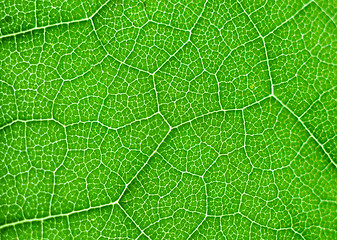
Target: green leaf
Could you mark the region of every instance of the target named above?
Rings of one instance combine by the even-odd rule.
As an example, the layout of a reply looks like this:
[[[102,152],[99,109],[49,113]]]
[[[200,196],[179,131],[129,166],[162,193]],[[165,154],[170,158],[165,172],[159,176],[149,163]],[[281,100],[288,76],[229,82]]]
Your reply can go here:
[[[0,239],[337,239],[337,1],[281,0],[231,0],[227,1],[199,0],[137,1],[133,0],[47,1],[0,0]]]

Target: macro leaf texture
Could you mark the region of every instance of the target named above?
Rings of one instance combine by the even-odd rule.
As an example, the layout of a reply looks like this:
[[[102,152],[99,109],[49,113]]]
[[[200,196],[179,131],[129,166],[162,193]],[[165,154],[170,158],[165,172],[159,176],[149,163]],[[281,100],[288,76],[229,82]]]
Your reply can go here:
[[[168,0],[162,1],[152,0],[0,0],[0,239],[280,239],[337,239],[337,0]]]

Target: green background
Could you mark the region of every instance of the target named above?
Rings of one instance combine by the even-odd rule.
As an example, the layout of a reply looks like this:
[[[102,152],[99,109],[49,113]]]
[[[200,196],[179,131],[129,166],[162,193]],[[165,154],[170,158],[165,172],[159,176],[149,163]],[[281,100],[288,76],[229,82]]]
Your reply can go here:
[[[252,0],[204,1],[173,0],[161,1],[110,0],[68,1],[0,0],[0,239],[309,239],[337,239],[337,2],[324,0]]]

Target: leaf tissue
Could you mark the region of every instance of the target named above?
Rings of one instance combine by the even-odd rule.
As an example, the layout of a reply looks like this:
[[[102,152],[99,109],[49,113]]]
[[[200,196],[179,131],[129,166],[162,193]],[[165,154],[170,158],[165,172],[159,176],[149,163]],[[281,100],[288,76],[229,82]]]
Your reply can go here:
[[[337,239],[337,2],[333,0],[140,0],[0,0],[0,239],[280,239]]]

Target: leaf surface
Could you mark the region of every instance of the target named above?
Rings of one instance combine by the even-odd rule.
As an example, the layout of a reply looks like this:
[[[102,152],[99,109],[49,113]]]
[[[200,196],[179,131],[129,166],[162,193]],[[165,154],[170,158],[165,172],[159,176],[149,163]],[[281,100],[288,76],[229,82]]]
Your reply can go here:
[[[299,0],[283,1],[237,0],[223,1],[199,0],[139,1],[127,0],[53,1],[0,1],[0,239],[337,239],[337,27],[337,5],[335,1],[313,1]]]

